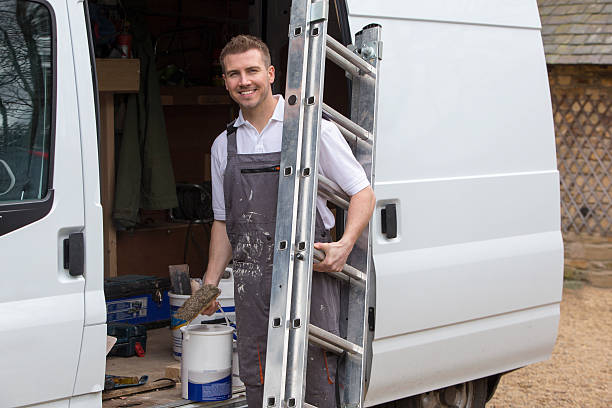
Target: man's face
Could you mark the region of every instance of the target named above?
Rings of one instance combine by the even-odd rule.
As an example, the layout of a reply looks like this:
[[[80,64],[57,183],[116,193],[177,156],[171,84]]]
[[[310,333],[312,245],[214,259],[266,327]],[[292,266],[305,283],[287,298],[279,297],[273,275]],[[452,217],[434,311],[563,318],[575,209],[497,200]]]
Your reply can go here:
[[[238,103],[243,110],[251,110],[257,107],[271,95],[271,86],[275,77],[274,66],[266,67],[263,58],[262,53],[256,49],[251,49],[243,53],[226,55],[224,59],[225,73],[223,76],[226,88],[230,94],[231,98]]]

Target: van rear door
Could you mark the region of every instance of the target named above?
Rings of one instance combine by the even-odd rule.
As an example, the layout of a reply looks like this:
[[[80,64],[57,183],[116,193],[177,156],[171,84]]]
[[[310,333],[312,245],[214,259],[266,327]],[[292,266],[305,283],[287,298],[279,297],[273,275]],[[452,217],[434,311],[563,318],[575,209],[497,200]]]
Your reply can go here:
[[[493,375],[548,358],[556,339],[563,280],[563,249],[560,229],[559,180],[557,169],[550,94],[537,5],[534,0],[447,0],[374,2],[363,0],[348,0],[349,20],[353,33],[372,22],[382,24],[384,48],[379,89],[375,191],[378,202],[373,221],[373,247],[376,270],[376,321],[371,380],[365,405],[381,403]]]
[[[8,0],[0,2],[0,257],[2,264],[0,299],[0,406],[21,406],[54,400],[54,407],[66,406],[74,388],[84,323],[84,242],[83,238],[84,220],[82,165],[75,78],[66,2],[57,0],[36,1]]]

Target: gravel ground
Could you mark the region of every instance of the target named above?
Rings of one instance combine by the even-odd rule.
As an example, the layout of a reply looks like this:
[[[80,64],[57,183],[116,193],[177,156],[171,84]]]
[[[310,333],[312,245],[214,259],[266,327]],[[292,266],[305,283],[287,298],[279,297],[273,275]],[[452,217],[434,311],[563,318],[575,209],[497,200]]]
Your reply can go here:
[[[493,399],[487,404],[487,408],[561,407],[566,408],[578,407],[583,408],[612,408],[612,290],[574,284],[566,286],[563,292],[559,335],[551,359],[513,372],[503,376]]]

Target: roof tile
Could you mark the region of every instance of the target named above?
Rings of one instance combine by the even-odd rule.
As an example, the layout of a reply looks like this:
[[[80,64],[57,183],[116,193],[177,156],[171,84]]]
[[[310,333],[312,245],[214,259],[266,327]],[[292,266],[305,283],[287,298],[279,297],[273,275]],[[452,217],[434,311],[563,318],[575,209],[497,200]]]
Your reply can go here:
[[[589,44],[600,44],[604,42],[605,36],[604,34],[590,34],[584,41],[584,43]]]
[[[555,54],[558,47],[556,44],[545,44],[544,47],[545,54]]]
[[[600,13],[603,9],[605,5],[603,4],[591,4],[586,7],[586,11],[584,11],[588,14],[591,14]]]
[[[590,45],[578,45],[573,49],[572,54],[575,55],[580,55],[593,54],[594,48],[594,46]]]
[[[595,24],[612,24],[612,15],[608,14],[594,14],[590,16],[589,16],[587,20],[588,23]]]
[[[612,55],[601,55],[600,57],[599,64],[612,64]]]
[[[612,0],[537,0],[541,16],[542,30],[542,38],[548,63],[584,63],[588,64],[607,63],[612,59]]]
[[[561,55],[560,57],[559,55],[558,63],[563,64],[576,64],[580,62],[580,57],[575,55]]]
[[[570,24],[564,24],[554,27],[556,26],[549,26],[555,28],[551,31],[554,33],[561,34],[570,33],[572,28],[572,25]]]
[[[612,45],[595,45],[594,48],[593,53],[603,55],[612,55]]]
[[[559,54],[572,54],[574,50],[574,47],[570,45],[564,45],[559,45],[557,48],[556,53]]]
[[[588,25],[582,24],[574,24],[570,25],[568,33],[569,32],[575,34],[585,34],[593,31],[589,29]]]
[[[547,39],[546,43],[547,42],[558,44],[565,44],[572,43],[574,35],[570,34],[562,34],[560,35],[549,36],[551,37]]]
[[[580,34],[578,35],[574,35],[567,43],[578,45],[581,44],[585,44],[587,40],[588,36],[589,35],[584,34]]]

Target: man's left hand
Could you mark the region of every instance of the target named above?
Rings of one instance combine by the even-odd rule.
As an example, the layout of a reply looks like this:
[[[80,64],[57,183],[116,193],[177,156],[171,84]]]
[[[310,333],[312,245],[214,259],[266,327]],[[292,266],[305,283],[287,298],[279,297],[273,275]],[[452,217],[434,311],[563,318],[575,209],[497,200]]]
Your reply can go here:
[[[341,241],[328,243],[314,243],[314,248],[322,251],[326,254],[324,260],[318,263],[313,263],[313,270],[321,272],[340,272],[346,263],[346,261],[352,249],[352,245],[347,244]]]

